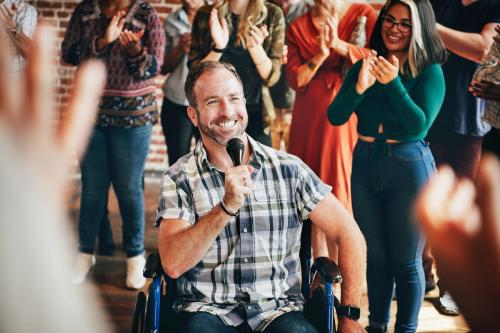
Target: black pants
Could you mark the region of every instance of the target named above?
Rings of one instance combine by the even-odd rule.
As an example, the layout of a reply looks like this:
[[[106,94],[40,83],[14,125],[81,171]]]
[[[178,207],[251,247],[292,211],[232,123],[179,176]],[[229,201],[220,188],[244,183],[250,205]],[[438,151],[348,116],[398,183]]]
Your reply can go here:
[[[246,105],[247,110],[248,114],[248,125],[246,131],[247,134],[254,139],[259,142],[270,147],[272,146],[271,138],[270,135],[264,132],[263,111],[262,105]]]
[[[169,160],[169,165],[173,165],[179,158],[189,153],[191,144],[191,138],[194,136],[197,141],[200,138],[199,131],[191,122],[187,114],[187,107],[173,102],[164,97],[161,114],[161,123],[167,146],[167,152]]]
[[[497,158],[500,158],[500,129],[494,128],[492,128],[483,138],[483,147],[482,145],[483,152],[487,152],[496,155]]]

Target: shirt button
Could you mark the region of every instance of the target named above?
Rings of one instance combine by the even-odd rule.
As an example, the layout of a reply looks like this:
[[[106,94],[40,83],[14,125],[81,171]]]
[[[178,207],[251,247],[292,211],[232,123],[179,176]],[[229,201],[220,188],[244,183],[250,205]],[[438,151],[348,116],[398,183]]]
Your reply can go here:
[[[244,258],[244,262],[247,263],[248,263],[249,259],[248,261],[248,258]]]
[[[244,228],[243,231],[244,232],[246,233],[248,230],[247,228]]]

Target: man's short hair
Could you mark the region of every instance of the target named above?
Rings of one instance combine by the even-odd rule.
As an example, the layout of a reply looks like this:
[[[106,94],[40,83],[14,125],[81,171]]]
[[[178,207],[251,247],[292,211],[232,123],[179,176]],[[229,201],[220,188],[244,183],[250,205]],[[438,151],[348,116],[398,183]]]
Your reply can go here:
[[[197,103],[194,88],[196,82],[202,74],[206,72],[215,70],[222,69],[229,71],[237,80],[243,87],[242,81],[240,77],[237,73],[233,65],[225,62],[209,61],[205,61],[199,63],[191,68],[187,77],[185,84],[185,94],[190,106],[197,108]]]

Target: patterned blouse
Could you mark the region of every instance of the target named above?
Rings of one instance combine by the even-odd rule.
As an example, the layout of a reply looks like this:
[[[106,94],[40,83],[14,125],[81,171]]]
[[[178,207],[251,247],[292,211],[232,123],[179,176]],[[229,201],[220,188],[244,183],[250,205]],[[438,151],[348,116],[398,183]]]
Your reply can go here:
[[[200,262],[177,279],[178,298],[175,310],[192,312],[203,311],[218,315],[227,325],[238,326],[246,320],[254,331],[262,331],[273,319],[286,312],[302,310],[303,300],[300,292],[301,272],[299,253],[301,232],[303,222],[331,188],[323,183],[306,165],[295,156],[269,148],[248,137],[253,153],[248,164],[254,167],[255,171],[252,175],[253,188],[239,212],[239,216],[232,218],[215,240]],[[161,194],[156,223],[169,223],[169,219],[182,219],[194,225],[203,216],[209,213],[224,197],[224,173],[209,162],[201,141],[199,141],[193,152],[183,157],[167,171],[162,180]]]
[[[125,24],[124,28],[134,32],[144,29],[144,34],[141,41],[143,46],[142,52],[133,57],[129,55],[126,49],[117,40],[102,50],[98,50],[96,44],[98,39],[103,37],[111,19],[102,12],[98,0],[84,0],[76,8],[71,18],[62,43],[62,58],[67,64],[78,65],[83,61],[90,58],[98,58],[105,62],[107,70],[107,82],[99,108],[97,125],[102,126],[125,127],[136,127],[157,122],[158,116],[155,92],[155,78],[159,71],[163,62],[165,43],[165,36],[160,19],[152,6],[144,0],[136,0],[130,7],[125,17]]]

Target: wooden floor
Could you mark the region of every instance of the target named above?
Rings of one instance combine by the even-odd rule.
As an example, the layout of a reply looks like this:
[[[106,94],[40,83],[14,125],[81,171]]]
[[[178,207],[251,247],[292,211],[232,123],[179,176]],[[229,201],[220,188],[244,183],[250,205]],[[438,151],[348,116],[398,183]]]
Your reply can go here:
[[[129,332],[131,323],[136,291],[125,288],[125,276],[126,272],[125,261],[125,256],[121,250],[122,244],[122,238],[121,221],[116,200],[111,190],[109,203],[110,219],[112,223],[114,239],[118,250],[114,257],[97,256],[97,265],[91,271],[87,284],[95,283],[101,297],[102,303],[107,312],[102,314],[102,319],[110,322],[117,332]],[[433,305],[438,295],[436,290],[428,294],[420,312],[418,332],[469,332],[462,317],[453,317],[443,316],[438,313]],[[159,183],[157,179],[147,179],[145,187],[146,221],[145,243],[146,251],[157,249],[157,235],[153,225],[159,194]],[[75,181],[68,199],[69,212],[75,232],[77,227],[80,194],[79,181]],[[367,297],[365,288],[362,301],[362,317],[360,321],[363,325],[367,325]],[[391,325],[394,325],[396,306],[394,300],[391,309]]]

